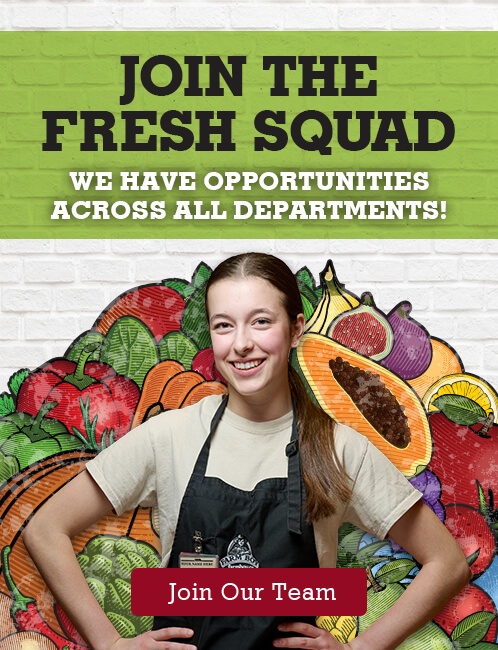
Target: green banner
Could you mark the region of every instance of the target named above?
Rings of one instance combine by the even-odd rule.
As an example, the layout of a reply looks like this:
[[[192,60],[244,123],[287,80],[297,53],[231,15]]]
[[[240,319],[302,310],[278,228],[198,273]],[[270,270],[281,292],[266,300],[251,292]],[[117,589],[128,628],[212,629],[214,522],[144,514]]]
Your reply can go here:
[[[496,151],[498,36],[493,32],[363,32],[359,33],[261,32],[3,32],[0,37],[0,237],[11,238],[496,238],[498,234],[494,203],[498,195],[498,158]]]

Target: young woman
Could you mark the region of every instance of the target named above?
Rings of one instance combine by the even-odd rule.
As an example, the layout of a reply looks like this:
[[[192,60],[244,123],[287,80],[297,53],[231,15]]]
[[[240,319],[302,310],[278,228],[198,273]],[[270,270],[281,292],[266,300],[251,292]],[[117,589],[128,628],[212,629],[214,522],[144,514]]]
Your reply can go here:
[[[299,290],[293,274],[283,262],[270,255],[251,253],[230,258],[213,271],[205,297],[216,366],[228,383],[228,397],[212,396],[189,408],[161,414],[137,428],[92,460],[84,471],[59,492],[33,517],[24,534],[25,544],[54,595],[94,650],[234,650],[265,650],[272,647],[330,649],[343,647],[327,632],[316,627],[312,620],[284,621],[272,617],[155,619],[154,630],[133,639],[121,638],[95,600],[79,568],[69,539],[110,511],[120,513],[139,504],[158,507],[164,566],[180,567],[183,553],[197,550],[219,556],[221,567],[335,567],[338,527],[347,520],[383,538],[389,536],[411,553],[423,566],[411,585],[384,615],[346,646],[356,649],[392,650],[433,616],[468,581],[470,573],[460,548],[437,518],[420,502],[420,495],[367,439],[349,428],[335,423],[313,403],[288,361],[290,349],[298,345],[305,326]]]

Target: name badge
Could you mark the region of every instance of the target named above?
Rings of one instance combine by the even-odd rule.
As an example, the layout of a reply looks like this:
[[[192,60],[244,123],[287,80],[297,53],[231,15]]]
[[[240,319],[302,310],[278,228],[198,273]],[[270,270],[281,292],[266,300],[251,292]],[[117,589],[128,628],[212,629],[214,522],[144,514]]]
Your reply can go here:
[[[179,568],[219,568],[219,556],[210,554],[181,552],[179,555]]]

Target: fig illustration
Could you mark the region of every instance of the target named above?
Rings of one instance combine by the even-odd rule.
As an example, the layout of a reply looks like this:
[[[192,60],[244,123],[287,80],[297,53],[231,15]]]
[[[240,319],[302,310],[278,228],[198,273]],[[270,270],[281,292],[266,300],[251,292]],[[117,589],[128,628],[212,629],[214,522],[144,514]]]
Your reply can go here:
[[[420,376],[429,366],[432,356],[432,347],[429,333],[424,327],[409,315],[413,306],[409,301],[402,301],[388,314],[387,319],[392,327],[394,338],[393,346],[389,354],[382,360],[381,364],[397,374],[403,379],[407,380]]]
[[[371,292],[366,292],[361,295],[360,305],[337,316],[330,325],[327,336],[357,352],[376,361],[383,359],[390,353],[393,345],[394,334],[390,324],[382,312],[377,309]]]

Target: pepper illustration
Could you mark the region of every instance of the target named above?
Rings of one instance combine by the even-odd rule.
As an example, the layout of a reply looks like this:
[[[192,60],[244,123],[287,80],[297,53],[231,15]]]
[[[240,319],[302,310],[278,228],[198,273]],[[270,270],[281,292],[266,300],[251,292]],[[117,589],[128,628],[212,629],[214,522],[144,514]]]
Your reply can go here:
[[[4,455],[16,458],[18,462],[17,472],[38,461],[63,451],[68,451],[81,448],[82,444],[79,440],[69,433],[65,425],[56,420],[47,418],[48,413],[57,406],[56,402],[48,402],[43,405],[35,416],[22,412],[15,412],[0,419],[0,450]],[[0,477],[4,480],[11,477],[12,473],[8,476]]]
[[[27,377],[20,387],[17,402],[17,410],[36,416],[45,403],[56,402],[56,406],[47,413],[47,418],[53,418],[63,423],[69,430],[85,440],[91,448],[101,448],[102,444],[117,439],[129,431],[140,393],[137,385],[132,379],[117,374],[110,365],[97,361],[87,361],[97,344],[90,344],[83,349],[77,362],[70,361],[64,358],[57,358],[45,363]]]
[[[10,551],[10,547],[6,546],[2,552],[2,562],[5,579],[13,598],[12,609],[12,614],[17,630],[21,632],[26,631],[33,631],[44,635],[49,639],[57,646],[58,650],[88,650],[88,646],[84,646],[73,642],[63,637],[52,630],[40,614],[34,599],[22,595],[14,581],[9,569],[8,558]]]

